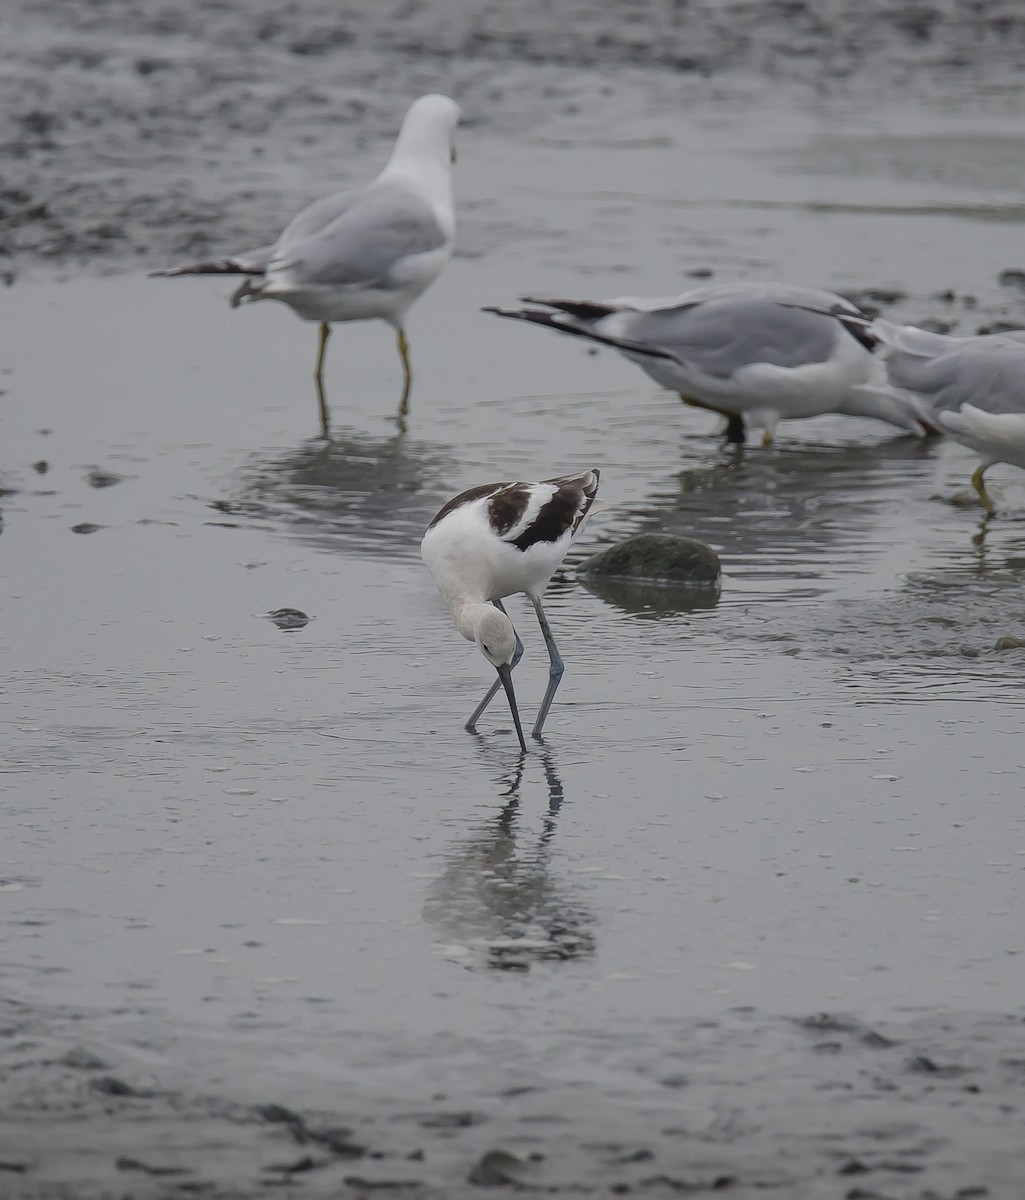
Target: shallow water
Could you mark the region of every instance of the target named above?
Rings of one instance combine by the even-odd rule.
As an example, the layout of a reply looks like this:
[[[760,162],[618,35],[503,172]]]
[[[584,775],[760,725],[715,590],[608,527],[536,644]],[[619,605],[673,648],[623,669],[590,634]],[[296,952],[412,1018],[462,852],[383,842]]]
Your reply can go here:
[[[332,1114],[385,1157],[347,1169],[360,1179],[414,1181],[424,1195],[454,1195],[482,1153],[500,1147],[524,1159],[524,1182],[665,1194],[732,1176],[731,1194],[844,1195],[843,1163],[881,1153],[910,1165],[915,1187],[1002,1186],[1022,1177],[1017,1120],[1022,982],[1022,653],[993,650],[997,637],[1025,632],[1025,482],[1009,468],[992,472],[1003,516],[991,523],[950,499],[965,490],[974,459],[960,447],[895,437],[883,426],[833,419],[782,426],[776,449],[722,450],[707,415],[686,409],[617,357],[477,313],[526,291],[646,293],[679,285],[681,270],[708,265],[718,278],[783,276],[835,287],[896,282],[913,293],[896,316],[952,311],[964,322],[1022,309],[994,280],[1021,225],[1022,168],[994,178],[968,117],[941,143],[911,136],[951,121],[925,109],[903,115],[920,165],[865,149],[867,133],[897,118],[876,112],[804,115],[779,104],[772,112],[724,102],[680,122],[641,112],[582,114],[538,138],[466,134],[460,165],[465,249],[410,321],[416,380],[410,431],[392,425],[399,369],[386,329],[340,329],[328,353],[336,439],[314,440],[313,330],[270,305],[230,314],[218,282],[79,278],[28,283],[0,292],[3,355],[4,783],[0,937],[9,1010],[10,1158],[41,1197],[62,1181],[100,1187],[117,1153],[170,1161],[240,1195],[301,1139],[250,1148],[256,1100]],[[443,499],[476,481],[550,474],[599,465],[607,501],[548,594],[547,609],[569,669],[540,746],[521,763],[498,702],[472,738],[461,725],[489,682],[484,662],[455,633],[418,558],[419,535]],[[648,528],[699,536],[722,553],[725,580],[718,605],[690,612],[607,603],[574,579],[573,564],[596,547]],[[73,1068],[42,1069],[82,1045],[148,1096],[102,1102],[126,1121],[75,1126],[92,1099]],[[527,713],[542,696],[547,664],[528,607],[510,605],[528,647],[516,688]],[[305,1175],[307,1195],[342,1186],[335,1162]],[[181,1128],[181,1115],[220,1123],[215,1145]],[[312,618],[284,633],[264,615],[287,606]],[[870,1161],[888,1195],[909,1173]],[[942,287],[978,296],[976,305],[928,299]],[[805,1021],[820,1009],[857,1017]],[[95,469],[123,478],[97,488]]]

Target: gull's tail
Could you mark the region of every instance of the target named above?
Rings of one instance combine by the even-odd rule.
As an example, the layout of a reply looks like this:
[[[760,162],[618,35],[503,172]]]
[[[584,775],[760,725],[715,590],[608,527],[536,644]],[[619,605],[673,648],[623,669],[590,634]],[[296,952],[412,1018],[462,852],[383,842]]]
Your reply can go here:
[[[149,272],[150,277],[174,277],[188,275],[237,275],[258,276],[265,272],[273,253],[274,246],[265,246],[239,255],[200,262],[162,270]]]
[[[557,310],[553,312],[542,308],[511,309],[489,306],[481,311],[550,328],[620,350],[645,357],[675,361],[674,356],[667,352],[646,344],[604,333],[597,329],[594,323],[618,310],[610,306],[590,302],[563,300],[539,300],[524,297],[525,303],[546,305]]]

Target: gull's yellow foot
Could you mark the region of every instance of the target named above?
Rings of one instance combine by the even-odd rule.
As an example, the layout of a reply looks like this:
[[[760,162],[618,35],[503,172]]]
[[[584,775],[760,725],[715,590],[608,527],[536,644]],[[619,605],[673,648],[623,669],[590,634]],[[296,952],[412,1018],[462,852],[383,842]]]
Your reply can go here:
[[[764,430],[762,437],[762,446],[766,448],[771,447],[774,440],[772,431]]]
[[[997,510],[985,487],[984,478],[985,467],[980,465],[972,475],[971,480],[973,486],[988,516],[992,517],[996,515]]]

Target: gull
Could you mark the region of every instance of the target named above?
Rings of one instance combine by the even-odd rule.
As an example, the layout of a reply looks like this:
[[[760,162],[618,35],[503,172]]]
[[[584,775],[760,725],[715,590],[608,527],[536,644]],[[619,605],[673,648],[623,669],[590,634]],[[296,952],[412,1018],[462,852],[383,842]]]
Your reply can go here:
[[[973,487],[988,516],[996,515],[996,508],[986,489],[983,475],[990,466],[1002,462],[1025,469],[1025,333],[1008,333],[961,337],[932,333],[913,326],[901,326],[877,318],[869,328],[884,345],[884,360],[890,394],[912,398],[920,406],[923,418],[940,427],[954,439],[975,451],[981,460],[972,476]]]
[[[502,685],[506,691],[521,750],[526,750],[511,677],[524,648],[502,604],[503,598],[523,591],[534,608],[550,658],[549,683],[531,734],[537,741],[565,669],[539,597],[561,563],[587,515],[597,510],[598,469],[533,482],[500,482],[473,487],[448,501],[433,518],[421,542],[421,556],[446,602],[459,633],[477,645],[499,676],[464,727],[474,733],[477,721]]]
[[[744,282],[700,287],[671,298],[644,299],[628,297],[599,302],[525,297],[521,302],[538,307],[515,309],[488,307],[483,311],[548,327],[615,348],[664,387],[677,392],[685,403],[717,412],[727,419],[727,440],[744,442],[744,417],[763,428],[763,445],[772,445],[778,421],[833,413],[876,418],[921,436],[922,430],[911,405],[901,398],[858,390],[879,375],[873,355],[874,339],[864,330],[865,316],[854,304],[833,293],[775,282]],[[861,318],[861,324],[846,324],[844,317]]]
[[[193,264],[153,273],[164,276],[216,274],[247,276],[230,298],[231,307],[268,298],[286,304],[304,320],[320,322],[315,374],[322,432],[327,438],[330,420],[323,384],[324,357],[332,323],[382,318],[395,329],[404,380],[398,415],[401,426],[408,412],[412,375],[404,317],[410,306],[436,278],[451,256],[456,232],[450,168],[455,159],[453,135],[461,114],[457,103],[442,95],[425,95],[414,101],[405,115],[391,156],[381,173],[366,186],[335,192],[314,202],[293,218],[273,244],[226,258]]]

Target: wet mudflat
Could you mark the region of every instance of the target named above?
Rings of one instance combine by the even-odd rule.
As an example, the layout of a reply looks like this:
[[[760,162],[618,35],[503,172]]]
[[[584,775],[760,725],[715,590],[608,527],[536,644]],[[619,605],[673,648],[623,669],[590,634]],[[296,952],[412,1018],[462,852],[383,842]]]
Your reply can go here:
[[[480,98],[460,142],[461,253],[409,322],[417,380],[408,432],[387,420],[399,392],[398,362],[384,327],[339,329],[328,358],[335,440],[314,439],[313,330],[271,305],[230,314],[218,281],[147,281],[115,255],[110,279],[64,262],[62,280],[31,267],[1,295],[4,802],[0,854],[0,1195],[24,1198],[187,1195],[464,1196],[501,1184],[568,1194],[892,1197],[1016,1196],[1022,1177],[1022,655],[997,641],[1025,635],[1025,476],[995,468],[996,522],[960,503],[974,459],[957,445],[916,443],[866,421],[783,424],[775,450],[722,451],[708,416],[686,409],[617,357],[477,313],[529,290],[604,295],[672,290],[706,269],[714,279],[784,277],[848,291],[885,290],[889,316],[979,325],[1025,319],[1020,293],[997,282],[1023,231],[1020,106],[1012,90],[954,111],[931,99],[806,103],[756,80],[705,84],[628,74],[601,100],[608,77],[574,65],[569,78],[590,103],[506,128]],[[609,502],[550,591],[548,609],[568,667],[545,740],[520,764],[509,722],[497,705],[471,738],[461,724],[489,682],[484,662],[453,630],[416,553],[422,529],[444,498],[477,481],[552,473],[597,464]],[[720,603],[698,610],[583,586],[573,568],[588,551],[644,529],[684,533],[714,544],[725,564]],[[547,665],[528,606],[509,606],[528,646],[516,685],[526,712],[542,695]],[[151,268],[189,239],[186,224],[168,220],[141,260]],[[308,147],[290,187],[320,189],[324,167]],[[311,618],[284,631],[266,615],[284,608]],[[550,66],[510,65],[541,87]]]

